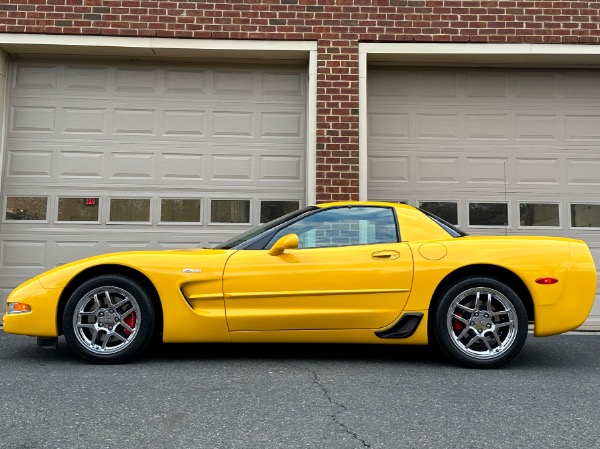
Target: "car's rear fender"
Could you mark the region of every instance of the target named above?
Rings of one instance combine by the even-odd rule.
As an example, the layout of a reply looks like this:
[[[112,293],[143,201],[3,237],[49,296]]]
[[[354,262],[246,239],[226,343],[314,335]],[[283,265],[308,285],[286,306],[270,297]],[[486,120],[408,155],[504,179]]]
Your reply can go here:
[[[476,264],[462,267],[461,267],[450,273],[439,283],[432,296],[431,305],[432,310],[441,299],[444,292],[451,286],[463,279],[470,277],[488,277],[493,278],[507,285],[514,290],[521,299],[525,307],[529,321],[534,321],[535,315],[535,310],[531,294],[529,290],[521,278],[511,271],[506,268],[490,264]]]
[[[592,256],[585,242],[574,240],[570,243],[569,269],[564,280],[560,298],[552,303],[535,303],[535,309],[536,319],[534,332],[536,336],[545,336],[558,334],[575,329],[582,325],[589,315],[595,298],[597,285],[597,273]]]
[[[418,242],[414,243],[415,276],[411,293],[405,311],[420,310],[426,301],[434,306],[449,286],[466,277],[475,276],[486,276],[495,278],[511,287],[523,301],[530,321],[535,321],[535,335],[551,335],[574,329],[584,322],[592,306],[596,288],[596,272],[589,250],[584,241],[562,238],[484,237],[467,237],[443,242],[437,245],[446,247],[447,253],[437,251],[434,255],[429,248],[433,245],[427,244],[426,259]],[[557,283],[538,283],[539,278],[555,278]],[[484,263],[491,260],[495,263]],[[432,254],[438,258],[433,260]]]
[[[495,238],[476,238],[466,237],[432,243],[424,242],[415,242],[410,244],[413,251],[415,269],[412,290],[405,311],[419,310],[436,305],[445,291],[454,284],[465,278],[477,276],[494,278],[509,285],[522,299],[530,320],[534,319],[534,295],[531,289],[535,284],[536,263],[516,254],[517,242],[508,240],[499,240]],[[566,272],[566,264],[555,264],[543,272],[550,272],[554,274]],[[568,243],[557,245],[565,248],[565,259],[568,259]],[[558,293],[558,288],[553,289],[553,297],[546,298],[550,302]],[[540,242],[533,245],[540,246]]]

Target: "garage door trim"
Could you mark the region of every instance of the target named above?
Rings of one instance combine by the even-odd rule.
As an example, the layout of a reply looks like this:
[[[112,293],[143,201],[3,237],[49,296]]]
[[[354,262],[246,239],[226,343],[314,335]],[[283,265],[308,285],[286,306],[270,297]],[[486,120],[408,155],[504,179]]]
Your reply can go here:
[[[463,67],[491,67],[566,68],[586,67],[600,68],[600,46],[553,44],[466,44],[435,43],[359,43],[359,199],[365,201],[368,197],[367,184],[368,180],[367,163],[368,131],[367,100],[367,73],[369,65]]]

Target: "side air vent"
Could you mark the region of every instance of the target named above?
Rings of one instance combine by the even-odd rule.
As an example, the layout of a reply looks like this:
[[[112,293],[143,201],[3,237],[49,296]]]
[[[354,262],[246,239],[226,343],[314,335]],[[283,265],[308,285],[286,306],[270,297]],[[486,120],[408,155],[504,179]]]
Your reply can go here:
[[[405,314],[395,323],[390,327],[384,330],[376,331],[375,335],[380,338],[407,338],[414,334],[423,317],[423,313],[417,312],[415,313],[409,313]]]

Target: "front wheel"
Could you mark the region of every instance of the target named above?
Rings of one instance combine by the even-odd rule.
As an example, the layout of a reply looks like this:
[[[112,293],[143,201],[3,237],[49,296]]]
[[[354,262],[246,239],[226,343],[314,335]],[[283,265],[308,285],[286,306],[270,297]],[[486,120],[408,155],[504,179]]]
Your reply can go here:
[[[495,279],[486,277],[471,277],[458,282],[446,290],[434,313],[434,328],[437,341],[444,352],[453,360],[468,367],[483,368],[493,368],[505,364],[516,356],[522,348],[527,337],[528,323],[526,310],[518,295],[508,286]]]
[[[126,361],[142,352],[153,336],[155,325],[155,315],[152,301],[145,289],[138,283],[127,277],[119,275],[103,275],[88,280],[78,287],[68,299],[63,317],[63,328],[66,341],[75,352],[86,360],[96,363],[118,363]]]

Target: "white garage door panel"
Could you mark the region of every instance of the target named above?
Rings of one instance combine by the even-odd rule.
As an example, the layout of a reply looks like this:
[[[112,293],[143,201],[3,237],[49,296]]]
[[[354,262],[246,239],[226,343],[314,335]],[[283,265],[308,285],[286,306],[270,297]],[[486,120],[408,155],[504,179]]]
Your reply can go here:
[[[600,204],[600,72],[591,70],[446,69],[439,68],[374,68],[368,72],[368,194],[371,199],[403,201],[416,205],[427,200],[455,203],[459,225],[472,234],[555,235],[584,239],[589,245],[597,265],[600,269],[600,228],[573,227],[571,204]],[[469,224],[469,204],[474,202],[508,203],[508,226],[474,226]],[[520,224],[520,203],[547,203],[558,205],[560,225],[528,227]],[[588,325],[594,322],[600,325],[600,300],[596,300]]]
[[[100,253],[136,249],[212,246],[261,222],[261,207],[268,201],[292,201],[303,207],[305,200],[306,103],[307,67],[291,65],[198,64],[16,59],[11,62],[7,129],[2,179],[2,219],[0,223],[0,290],[4,296],[19,282],[44,270],[78,258]],[[7,197],[47,197],[47,216],[39,222],[7,218]],[[58,222],[59,198],[97,199],[98,217],[90,222]],[[110,201],[118,198],[142,198],[150,215],[141,222],[115,223],[110,222]],[[199,201],[199,221],[184,223],[163,222],[161,215],[162,200],[183,199]],[[212,223],[211,200],[245,200],[250,205],[246,223]]]
[[[239,140],[252,141],[267,137],[298,144],[304,137],[303,112],[292,107],[267,105],[252,105],[241,103],[207,105],[201,110],[185,109],[168,109],[158,110],[150,105],[145,108],[141,102],[133,108],[124,101],[121,107],[103,107],[104,100],[88,99],[99,104],[96,108],[86,108],[66,106],[57,107],[50,106],[54,101],[48,101],[48,106],[40,105],[41,101],[23,99],[19,104],[13,104],[11,111],[12,125],[9,131],[12,137],[31,133],[52,135],[52,139],[68,139],[76,136],[88,138],[99,136],[106,138],[143,140],[148,139],[153,141],[158,137],[169,139],[176,137],[178,141],[234,137]],[[172,104],[173,108],[185,108],[186,104]],[[38,104],[30,107],[29,102]]]
[[[149,189],[186,186],[213,191],[220,183],[229,188],[231,182],[264,189],[283,188],[303,195],[304,183],[304,155],[295,146],[287,144],[277,145],[277,150],[271,149],[266,150],[260,145],[227,146],[223,145],[204,145],[199,149],[191,145],[169,145],[158,142],[144,145],[144,149],[138,149],[138,145],[120,145],[110,142],[83,143],[64,150],[65,146],[55,142],[44,145],[47,150],[36,150],[26,149],[39,144],[13,141],[13,147],[9,149],[5,173],[5,187],[10,188],[20,184],[32,186],[41,185],[82,187],[82,180],[95,183],[99,187],[128,184]]]
[[[253,159],[252,164],[259,164],[264,157],[285,155],[298,161],[304,156],[305,127],[305,69],[296,67],[238,69],[226,66],[214,69],[181,69],[165,67],[107,67],[101,63],[55,65],[29,62],[18,62],[13,69],[8,140],[10,168],[7,173],[7,181],[35,182],[40,177],[64,178],[70,176],[100,178],[104,182],[113,178],[159,178],[162,159],[195,161],[197,170],[208,169],[207,158],[228,156],[232,151]],[[189,167],[172,162],[174,173],[167,171],[165,177],[179,177],[177,171],[190,172]],[[257,180],[258,170],[246,173],[245,178],[250,181]],[[84,170],[91,164],[95,166],[93,173]],[[203,177],[210,179],[208,170]]]

